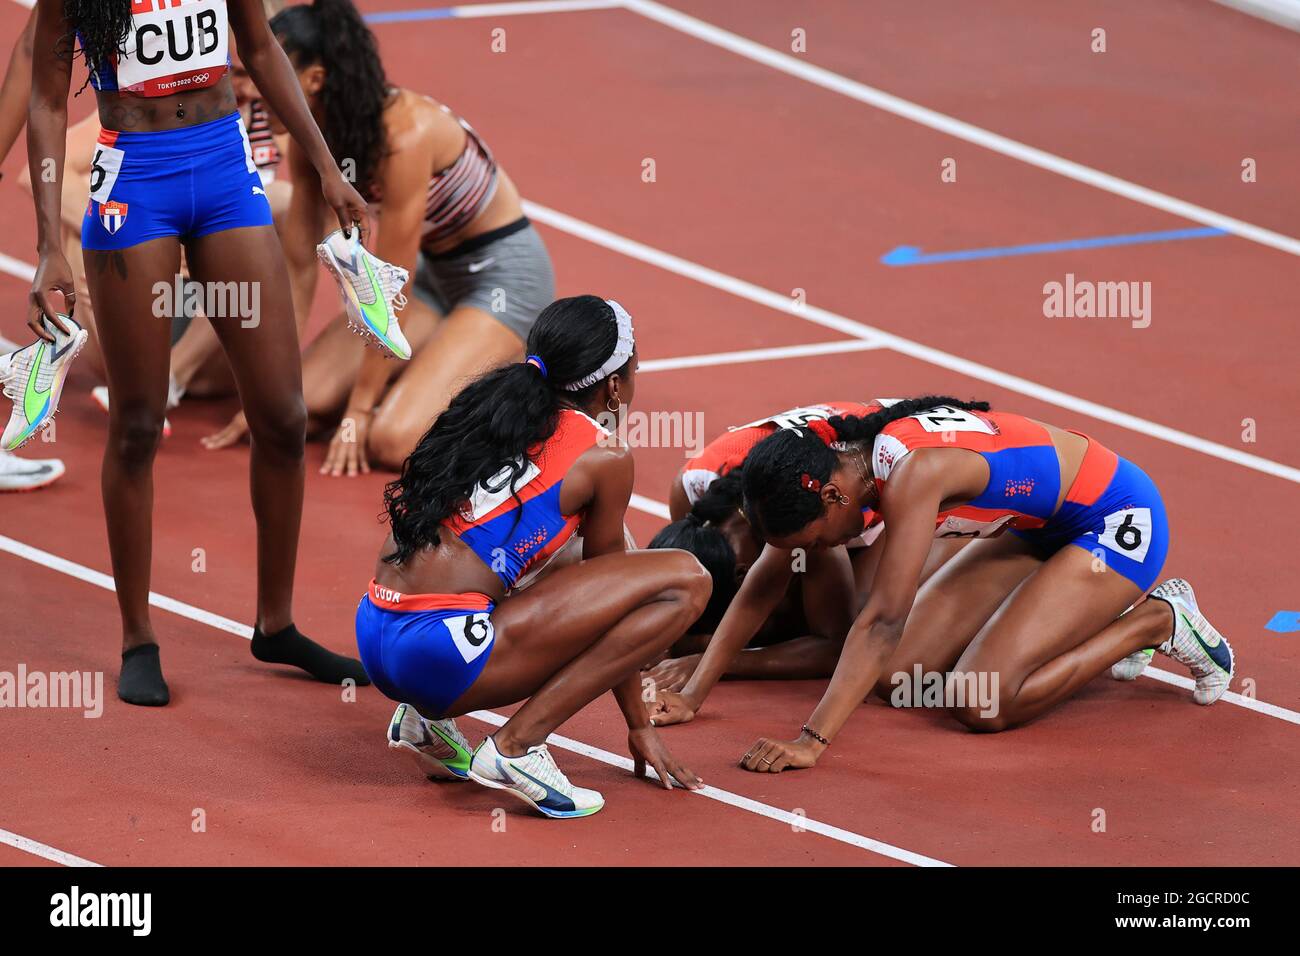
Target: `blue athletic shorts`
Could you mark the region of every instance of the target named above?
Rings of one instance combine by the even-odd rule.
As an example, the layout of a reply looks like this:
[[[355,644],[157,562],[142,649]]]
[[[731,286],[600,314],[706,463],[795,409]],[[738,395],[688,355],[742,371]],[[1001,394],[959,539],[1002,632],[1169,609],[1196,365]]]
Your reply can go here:
[[[1045,558],[1070,544],[1091,552],[1106,569],[1117,572],[1146,592],[1158,578],[1167,557],[1170,537],[1166,512],[1159,492],[1152,480],[1139,468],[1091,439],[1078,474],[1059,511],[1042,528],[1012,532],[1030,543]]]
[[[448,715],[450,706],[472,686],[488,662],[495,637],[490,616],[495,604],[486,595],[475,593],[449,595],[437,594],[402,594],[372,583],[368,594],[361,599],[356,616],[356,636],[361,661],[374,686],[391,699],[412,704],[425,716],[437,719]]]
[[[90,198],[82,226],[82,246],[89,250],[120,250],[160,237],[175,236],[185,240],[239,227],[272,225],[272,215],[241,116],[238,112],[195,126],[152,132],[102,131],[92,161]]]

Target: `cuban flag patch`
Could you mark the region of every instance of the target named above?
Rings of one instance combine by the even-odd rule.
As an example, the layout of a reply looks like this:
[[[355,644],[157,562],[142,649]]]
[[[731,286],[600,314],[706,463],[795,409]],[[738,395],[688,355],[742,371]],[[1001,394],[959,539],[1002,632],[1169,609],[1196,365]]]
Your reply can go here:
[[[104,227],[110,235],[115,234],[122,226],[127,218],[128,210],[128,204],[113,201],[100,204],[100,219]]]

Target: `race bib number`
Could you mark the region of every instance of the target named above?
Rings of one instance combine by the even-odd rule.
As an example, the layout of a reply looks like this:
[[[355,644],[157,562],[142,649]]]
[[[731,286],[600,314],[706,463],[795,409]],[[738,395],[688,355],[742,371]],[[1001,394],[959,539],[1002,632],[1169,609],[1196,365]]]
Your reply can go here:
[[[443,621],[451,636],[454,644],[466,663],[470,663],[487,650],[494,638],[494,629],[487,613],[477,613],[472,615],[446,619]]]
[[[510,467],[504,468],[491,478],[479,484],[475,489],[462,513],[466,520],[475,521],[482,519],[521,490],[541,473],[540,469],[532,460],[527,460],[519,477],[512,484]]]
[[[124,150],[97,143],[93,157],[90,178],[90,199],[101,204],[110,200],[111,192],[120,172],[124,157]]]
[[[791,409],[747,424],[728,428],[733,431],[773,424],[779,427],[792,429],[805,427],[811,421],[828,419],[837,413],[827,405],[816,405]]]
[[[842,413],[829,405],[815,405],[791,409],[763,419],[743,425],[731,427],[728,431],[733,431],[773,424],[783,428],[803,428],[811,421],[828,419]],[[897,403],[900,399],[873,399],[874,403],[886,408]]]
[[[975,432],[992,435],[994,431],[986,421],[969,411],[948,406],[937,406],[911,417],[918,421],[924,430],[931,433],[954,432]]]
[[[1149,547],[1152,528],[1151,512],[1149,508],[1131,508],[1108,515],[1105,519],[1105,528],[1098,538],[1102,545],[1135,561],[1141,562],[1145,560]]]
[[[153,95],[162,95],[210,85],[214,77],[224,73],[228,64],[229,42],[226,0],[130,0],[133,18],[123,52],[117,61],[118,88]]]

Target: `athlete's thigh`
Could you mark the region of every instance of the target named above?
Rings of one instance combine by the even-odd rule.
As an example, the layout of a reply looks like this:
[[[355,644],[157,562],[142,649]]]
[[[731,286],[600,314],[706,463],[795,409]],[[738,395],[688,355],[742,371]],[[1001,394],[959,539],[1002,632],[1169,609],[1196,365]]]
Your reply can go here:
[[[1042,564],[1023,540],[1013,535],[1006,534],[995,538],[972,541],[934,573],[921,589],[907,620],[902,637],[882,675],[882,685],[896,673],[909,673],[920,663],[923,672],[946,672],[1012,591]]]
[[[997,673],[1002,697],[1015,696],[1026,677],[1041,666],[1067,652],[1100,632],[1141,596],[1141,590],[1123,575],[1108,569],[1087,550],[1069,544],[1047,560],[987,622],[961,656],[955,667],[957,671]]]
[[[111,397],[110,414],[144,408],[161,416],[165,406],[170,355],[170,301],[159,303],[155,285],[161,283],[171,289],[180,263],[180,245],[176,237],[162,237],[120,250],[84,250],[84,266],[90,296],[97,305],[96,322]]]
[[[229,359],[246,410],[253,412],[265,402],[281,407],[284,402],[301,400],[301,360],[286,266],[274,227],[264,225],[227,229],[191,240],[186,249],[192,276],[206,292],[209,319]]]
[[[471,379],[501,364],[523,358],[523,344],[517,336],[489,314],[474,307],[458,307],[437,323],[390,389],[376,416],[376,426],[419,435],[448,404],[453,396]]]
[[[491,616],[494,630],[494,647],[479,682],[478,694],[516,700],[527,696],[636,609],[676,587],[686,587],[703,573],[695,559],[685,552],[665,549],[638,551],[606,555],[557,569],[523,591],[510,595],[497,605]]]

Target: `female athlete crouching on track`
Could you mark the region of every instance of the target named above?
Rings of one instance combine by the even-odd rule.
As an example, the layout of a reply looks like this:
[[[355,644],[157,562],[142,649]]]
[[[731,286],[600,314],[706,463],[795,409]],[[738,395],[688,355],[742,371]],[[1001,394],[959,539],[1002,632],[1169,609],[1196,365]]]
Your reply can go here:
[[[384,352],[363,348],[342,313],[306,349],[303,356],[304,391],[311,433],[333,434],[321,472],[334,476],[367,472],[372,462],[395,471],[463,381],[502,362],[520,360],[533,321],[555,295],[553,269],[543,240],[524,215],[517,188],[479,135],[449,109],[420,93],[388,84],[373,35],[350,0],[319,0],[285,9],[271,25],[297,70],[298,79],[337,159],[355,163],[356,185],[378,213],[374,255],[410,273],[400,319],[410,350],[410,362],[385,361]],[[287,166],[294,185],[282,233],[301,321],[306,321],[319,271],[315,248],[330,227],[318,197],[314,170],[290,150]],[[204,441],[209,449],[227,446],[242,437],[244,424],[238,416],[226,429]]]
[[[690,682],[688,697],[702,701],[718,678],[801,679],[831,676],[851,621],[864,605],[883,547],[884,527],[875,513],[864,514],[865,533],[845,547],[806,552],[797,563],[778,549],[767,548],[742,513],[742,461],[757,444],[780,428],[797,428],[834,415],[866,415],[883,407],[878,400],[869,404],[840,402],[800,407],[730,430],[707,445],[701,454],[687,461],[669,488],[669,509],[674,521],[655,536],[649,547],[679,547],[696,554],[714,579],[713,594],[704,615],[673,648],[674,656],[649,671],[658,691],[679,691]],[[965,543],[959,540],[935,540],[921,578],[923,582]],[[705,670],[696,677],[705,649],[715,640],[730,651],[728,659],[716,651]]]
[[[1162,569],[1170,540],[1160,492],[1141,470],[1084,435],[947,397],[904,400],[868,417],[832,418],[799,431],[783,430],[760,444],[747,459],[744,478],[747,515],[773,546],[784,548],[831,547],[860,533],[862,507],[876,507],[888,527],[888,538],[868,603],[853,626],[827,692],[795,742],[760,739],[741,760],[749,770],[777,772],[790,767],[810,767],[868,692],[891,693],[891,674],[950,672],[946,694],[955,717],[974,730],[996,731],[1023,723],[1055,706],[1108,666],[1117,677],[1135,678],[1154,646],[1190,668],[1196,680],[1196,702],[1210,704],[1227,689],[1234,664],[1228,644],[1201,615],[1189,584],[1171,579],[1138,603]],[[978,537],[937,573],[917,598],[917,580],[934,536]],[[970,690],[981,673],[997,695],[981,702]]]
[[[549,733],[597,696],[612,687],[629,726],[629,748],[640,776],[649,762],[668,788],[669,774],[693,789],[699,780],[674,760],[649,724],[641,696],[639,668],[662,653],[699,615],[709,596],[709,578],[694,558],[682,551],[625,551],[623,519],[633,484],[633,460],[591,417],[632,401],[636,360],[631,319],[618,305],[590,295],[558,300],[543,311],[528,340],[529,361],[498,368],[464,387],[426,433],[384,495],[392,531],[355,620],[361,660],[380,691],[439,719],[428,721],[399,706],[390,728],[390,741],[420,748],[431,771],[507,790],[550,817],[586,816],[604,806],[600,793],[575,787],[559,772],[544,743]],[[480,709],[510,705],[527,698],[522,707],[472,754],[452,718]],[[511,591],[528,569],[552,555],[577,531],[583,535],[584,561],[555,570],[523,592]]]

